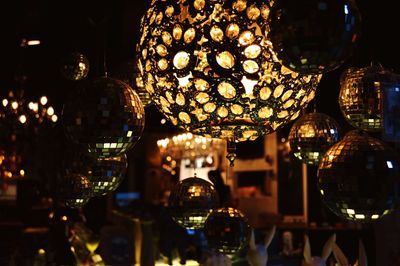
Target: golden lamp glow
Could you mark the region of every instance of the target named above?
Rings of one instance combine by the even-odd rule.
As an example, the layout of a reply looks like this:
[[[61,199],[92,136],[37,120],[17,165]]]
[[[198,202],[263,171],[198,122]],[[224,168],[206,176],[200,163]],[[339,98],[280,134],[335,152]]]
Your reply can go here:
[[[40,103],[43,105],[46,105],[48,101],[47,97],[46,96],[42,96],[40,99]]]

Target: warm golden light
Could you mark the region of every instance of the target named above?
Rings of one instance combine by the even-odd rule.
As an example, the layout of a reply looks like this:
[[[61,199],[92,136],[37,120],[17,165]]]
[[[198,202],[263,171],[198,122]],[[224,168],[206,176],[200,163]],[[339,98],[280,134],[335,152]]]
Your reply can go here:
[[[41,106],[42,105],[46,105],[48,101],[48,100],[46,96],[42,96],[40,99]]]
[[[18,102],[15,101],[11,103],[11,105],[12,109],[16,110],[17,109],[19,105]]]
[[[20,117],[19,115],[19,119],[20,123],[24,124],[25,122],[26,124],[27,119],[25,115],[21,115]]]
[[[4,99],[3,98],[2,103],[5,108],[8,104],[8,100],[7,99]]]
[[[49,108],[48,106],[47,113],[50,117],[51,116],[55,113],[54,108],[50,106]]]
[[[58,116],[56,115],[52,115],[51,118],[52,122],[55,122],[53,123],[57,122],[58,118]]]

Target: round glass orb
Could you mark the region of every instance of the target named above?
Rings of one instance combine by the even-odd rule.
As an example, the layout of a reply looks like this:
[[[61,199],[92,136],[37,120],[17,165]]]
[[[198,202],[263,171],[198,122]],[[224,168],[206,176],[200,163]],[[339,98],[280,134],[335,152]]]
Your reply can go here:
[[[80,53],[75,52],[70,54],[62,60],[60,68],[60,70],[62,74],[65,78],[69,80],[76,81],[84,79],[88,75],[90,67],[89,61],[87,57],[84,55]]]
[[[146,107],[153,103],[152,102],[152,101],[149,93],[146,91],[142,76],[141,75],[139,71],[136,63],[132,60],[129,61],[124,63],[123,63],[112,76],[117,79],[121,80],[130,85],[135,91],[138,95],[144,107]]]
[[[141,37],[137,47],[139,69],[143,78],[146,90],[152,95],[153,101],[162,113],[174,124],[194,134],[217,138],[232,139],[238,141],[253,140],[260,136],[274,131],[298,117],[301,111],[313,97],[321,75],[301,75],[288,69],[280,64],[273,51],[269,40],[265,37],[268,30],[269,3],[256,0],[212,1],[193,0],[171,1],[154,0],[142,20]]]
[[[398,155],[392,150],[382,141],[371,137],[359,131],[355,130],[346,135],[344,139],[332,146],[326,153],[322,159],[318,171],[318,184],[323,201],[329,209],[339,216],[345,219],[363,222],[367,222],[375,220],[390,212],[398,206],[400,201],[400,185],[399,162]]]
[[[209,246],[221,253],[226,254],[235,254],[245,247],[249,242],[251,230],[247,220],[243,214],[239,210],[229,207],[227,208],[214,209],[207,219],[204,226],[204,232]]]
[[[306,164],[317,165],[319,164],[320,160],[329,147],[338,142],[340,138],[339,131],[339,125],[335,120],[326,114],[314,112],[306,114],[296,121],[291,128],[288,139],[289,139],[290,147],[295,157],[296,157]]]
[[[94,162],[90,169],[88,174],[88,178],[92,185],[92,196],[103,196],[117,189],[122,182],[126,174],[127,170],[127,158],[125,154],[117,157],[107,158],[97,158]]]
[[[88,202],[92,195],[91,192],[91,183],[85,175],[69,172],[68,172],[60,182],[59,187],[59,193],[60,201],[70,208],[79,208],[83,206]]]
[[[270,15],[270,31],[268,35],[273,45],[274,50],[284,66],[288,67],[292,70],[303,74],[328,72],[337,68],[351,55],[360,36],[361,22],[360,13],[354,0],[321,1],[317,0],[298,1],[286,0],[280,0],[275,2]]]
[[[359,129],[372,132],[381,131],[383,126],[382,117],[382,109],[383,105],[382,100],[382,88],[388,84],[391,84],[399,80],[393,72],[385,69],[379,65],[370,65],[372,66],[361,68],[351,68],[347,70],[342,74],[340,83],[341,87],[339,97],[339,102],[340,108],[346,120],[353,126]]]
[[[191,177],[182,180],[177,184],[171,192],[168,205],[169,211],[173,220],[181,226],[190,229],[198,229],[202,228],[207,217],[212,210],[212,209],[217,207],[219,203],[218,194],[213,184],[203,179],[195,177]]]
[[[133,91],[131,87],[122,81],[110,78],[102,77],[87,82],[81,86],[73,97],[64,106],[62,116],[64,129],[67,136],[75,142],[85,146],[89,153],[99,158],[116,157],[126,152],[134,146],[140,138],[144,128],[145,119],[144,114],[144,109],[138,95]]]

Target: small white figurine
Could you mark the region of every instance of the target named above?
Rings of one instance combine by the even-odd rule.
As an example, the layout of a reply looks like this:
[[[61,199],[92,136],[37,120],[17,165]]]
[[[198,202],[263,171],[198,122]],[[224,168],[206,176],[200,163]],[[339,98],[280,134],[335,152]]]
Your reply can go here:
[[[306,234],[305,237],[305,242],[303,252],[304,259],[302,263],[302,266],[326,266],[326,262],[328,258],[332,252],[333,246],[336,240],[336,234],[333,234],[327,241],[324,246],[322,252],[322,256],[320,257],[312,257],[311,252],[311,250],[308,236]]]
[[[268,257],[268,252],[267,250],[274,236],[276,230],[276,226],[273,226],[267,233],[265,237],[264,242],[262,245],[256,245],[255,240],[254,229],[252,229],[248,252],[247,255],[247,259],[250,265],[253,266],[265,266],[267,265]]]
[[[333,246],[333,253],[336,260],[338,264],[338,266],[351,266],[348,261],[348,260],[340,248],[335,243]],[[367,260],[366,252],[362,241],[360,239],[359,242],[359,257],[354,266],[367,266],[368,263]]]

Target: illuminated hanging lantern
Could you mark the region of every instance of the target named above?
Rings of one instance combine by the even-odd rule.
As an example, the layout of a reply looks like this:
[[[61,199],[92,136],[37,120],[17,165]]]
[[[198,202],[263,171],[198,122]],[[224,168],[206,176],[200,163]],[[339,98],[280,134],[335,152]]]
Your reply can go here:
[[[222,208],[213,210],[206,220],[204,227],[204,232],[209,246],[221,253],[230,255],[237,253],[245,247],[249,242],[251,230],[247,220],[241,212],[233,208],[227,207],[229,208]]]
[[[330,210],[344,219],[365,222],[376,220],[389,213],[399,205],[400,201],[400,185],[399,162],[398,155],[392,150],[382,141],[371,137],[360,131],[354,130],[347,134],[343,139],[328,150],[322,159],[318,171],[318,184],[323,201]]]
[[[125,154],[117,157],[107,158],[97,158],[94,162],[89,171],[88,177],[92,185],[92,190],[93,196],[103,196],[111,192],[115,191],[122,182],[125,177],[127,170],[127,158]]]
[[[66,79],[74,81],[82,80],[82,79],[86,78],[89,72],[90,66],[88,58],[84,55],[80,53],[74,52],[64,58],[61,63],[60,70],[62,74]]]
[[[126,152],[134,146],[140,138],[144,128],[145,117],[144,116],[144,109],[138,95],[126,83],[112,78],[102,77],[93,80],[82,85],[72,99],[65,104],[63,110],[63,125],[67,136],[72,140],[86,147],[88,152],[98,158],[116,157]]]
[[[270,41],[265,37],[268,26],[268,16],[270,9],[267,3],[253,0],[245,1],[241,0],[231,1],[216,0],[212,1],[196,0],[168,1],[154,0],[142,20],[141,37],[137,48],[139,68],[147,90],[152,96],[157,107],[171,122],[194,134],[238,141],[253,140],[260,136],[274,131],[298,117],[301,111],[314,96],[314,92],[320,80],[320,75],[301,75],[281,66],[271,49]]]
[[[142,76],[141,75],[139,71],[136,63],[132,60],[130,60],[130,61],[123,63],[112,76],[115,78],[120,80],[130,85],[135,91],[138,95],[144,107],[146,107],[152,104],[151,98],[149,93],[146,91]]]
[[[79,208],[83,206],[88,202],[91,197],[91,184],[87,177],[83,175],[67,171],[67,173],[64,177],[59,184],[59,192],[58,194],[60,201],[70,208]]]
[[[346,59],[348,59],[355,47],[360,35],[361,21],[360,13],[354,0],[334,0],[336,1],[318,0],[296,1],[290,0],[276,0],[270,14],[270,30],[267,36],[271,40],[274,50],[284,66],[289,68],[294,71],[305,74],[327,72],[335,69],[342,65]]]
[[[339,125],[335,120],[326,114],[314,112],[306,114],[296,121],[291,128],[288,139],[289,139],[290,147],[295,157],[296,157],[306,164],[318,165],[320,160],[329,147],[338,142],[340,138],[339,131]]]
[[[178,183],[171,192],[168,205],[169,211],[173,220],[181,226],[190,229],[198,229],[202,228],[207,217],[211,211],[219,205],[218,195],[213,184],[203,179],[195,177],[191,177],[183,180]]]
[[[381,131],[383,126],[382,117],[382,92],[383,86],[396,82],[397,83],[399,79],[396,74],[384,68],[380,65],[376,65],[372,64],[371,66],[362,68],[350,68],[343,73],[341,77],[341,87],[339,97],[339,102],[340,108],[346,120],[353,126],[359,129],[372,132]]]

